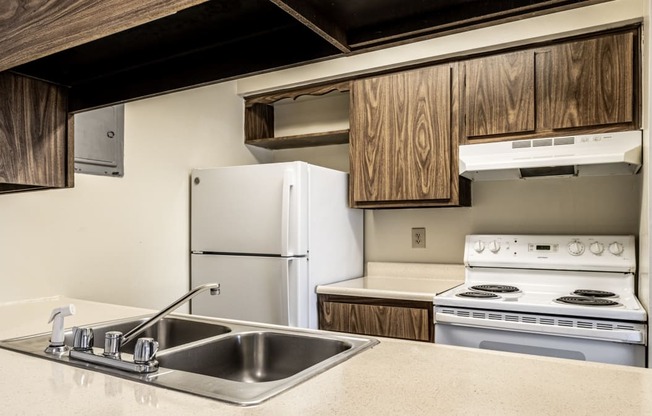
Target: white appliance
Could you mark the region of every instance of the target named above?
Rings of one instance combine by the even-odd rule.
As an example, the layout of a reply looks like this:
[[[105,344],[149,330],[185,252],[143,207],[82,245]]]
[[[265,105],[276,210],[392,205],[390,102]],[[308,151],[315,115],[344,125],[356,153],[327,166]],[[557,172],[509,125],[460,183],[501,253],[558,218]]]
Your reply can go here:
[[[635,242],[633,236],[542,236],[520,235],[469,235],[465,243],[465,280],[464,284],[435,296],[435,342],[443,344],[644,367],[646,354],[647,315],[635,295]]]
[[[473,180],[501,180],[559,176],[598,176],[632,174],[638,173],[642,162],[642,132],[639,130],[622,132],[509,141],[461,145],[459,149],[459,171],[460,175]]]
[[[191,180],[191,286],[214,282],[221,284],[221,295],[212,297],[198,297],[192,300],[191,313],[218,317],[301,327],[318,328],[316,286],[361,276],[363,272],[363,211],[347,208],[348,177],[346,173],[300,162],[289,162],[193,170]]]

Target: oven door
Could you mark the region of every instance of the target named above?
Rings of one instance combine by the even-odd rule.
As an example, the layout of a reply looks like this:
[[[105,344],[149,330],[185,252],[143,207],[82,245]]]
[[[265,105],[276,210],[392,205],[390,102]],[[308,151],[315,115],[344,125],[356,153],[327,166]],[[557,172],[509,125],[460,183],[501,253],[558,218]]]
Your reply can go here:
[[[548,335],[525,333],[514,331],[469,327],[452,324],[436,323],[435,328],[435,343],[483,349],[527,354],[625,365],[641,367],[645,367],[645,346],[637,345]]]
[[[543,331],[551,331],[547,327],[538,332],[529,325],[512,324],[516,328],[509,328],[497,322],[491,322],[484,320],[463,319],[440,313],[435,313],[435,343],[491,350],[579,360],[644,367],[646,354],[644,342],[636,343],[586,337],[570,336],[553,332],[547,333]],[[633,333],[630,337],[637,338]]]

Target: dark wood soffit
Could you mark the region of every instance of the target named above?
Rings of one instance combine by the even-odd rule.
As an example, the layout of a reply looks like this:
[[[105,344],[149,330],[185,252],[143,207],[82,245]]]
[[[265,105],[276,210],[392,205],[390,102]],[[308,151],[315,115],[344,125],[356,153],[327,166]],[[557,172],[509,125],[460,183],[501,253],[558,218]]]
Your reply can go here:
[[[186,54],[165,60],[163,65],[159,62],[148,63],[122,71],[106,74],[99,78],[80,83],[72,83],[70,95],[70,111],[75,112],[103,106],[152,96],[165,92],[177,91],[198,86],[240,77],[244,74],[251,74],[296,65],[302,62],[314,61],[338,53],[330,44],[321,41],[316,34],[297,24],[296,26],[281,28],[273,34],[262,38],[257,37],[246,39],[230,44],[224,44],[198,51],[192,54]],[[296,49],[282,46],[292,42],[298,45]]]
[[[33,60],[119,32],[177,12],[192,6],[206,2],[208,0],[143,0],[135,1],[113,0],[67,0],[28,2],[20,0],[6,0],[0,2],[0,24],[2,34],[0,42],[0,72]]]
[[[335,14],[318,0],[253,0],[231,3],[227,0],[142,0],[138,3],[121,0],[64,0],[27,7],[38,19],[46,12],[58,12],[58,20],[51,17],[39,22],[19,11],[20,0],[0,1],[0,24],[10,35],[0,39],[0,70],[12,67],[15,72],[71,87],[71,111],[77,111],[142,98],[168,92],[341,56],[343,47],[348,48],[355,28],[344,16]],[[383,38],[388,32],[376,32],[379,41],[347,52],[355,54],[518,19],[611,0],[508,0],[512,6],[535,3],[549,5],[548,9],[533,11],[520,9],[521,15],[494,16],[494,21],[465,21],[451,28],[430,28],[423,32],[411,32],[396,38]],[[206,26],[213,31],[190,30],[192,37],[179,28],[179,20],[188,19],[192,27],[220,17],[213,9],[219,10],[222,4],[248,5],[249,12],[228,19],[235,26],[230,26],[224,21]],[[403,19],[383,10],[384,15],[368,16],[366,23],[386,23],[389,18],[396,25],[412,21],[415,27],[437,23],[425,19],[427,12]],[[379,8],[366,1],[333,0],[332,5],[348,4],[359,12],[372,12]],[[37,51],[44,43],[55,48],[46,52],[62,51],[18,67],[8,62],[31,61],[39,56]],[[68,35],[61,27],[72,19],[88,19],[75,27],[94,26]],[[121,31],[115,23],[129,14],[131,29]],[[242,18],[258,30],[252,31],[239,24]],[[88,17],[94,13],[106,16],[100,23]],[[487,0],[465,0],[471,3],[495,3]],[[389,4],[398,4],[399,0],[384,0]],[[36,36],[33,44],[27,41],[32,35]],[[136,35],[144,30],[149,37]],[[151,24],[135,26],[152,19]],[[155,48],[149,45],[160,38]],[[426,7],[428,3],[419,3],[419,7]],[[174,16],[163,17],[178,11]],[[197,15],[202,18],[195,22]]]
[[[551,0],[503,1],[499,2],[478,0],[474,6],[459,8],[451,8],[420,14],[418,18],[411,17],[402,19],[390,20],[366,27],[350,28],[347,32],[347,38],[349,46],[352,51],[364,52],[398,45],[480,28],[534,17],[610,1],[614,0]]]
[[[303,0],[269,0],[301,23],[312,30],[343,53],[347,53],[351,51],[347,43],[346,33],[342,27],[327,17],[322,13],[317,11],[307,2]]]

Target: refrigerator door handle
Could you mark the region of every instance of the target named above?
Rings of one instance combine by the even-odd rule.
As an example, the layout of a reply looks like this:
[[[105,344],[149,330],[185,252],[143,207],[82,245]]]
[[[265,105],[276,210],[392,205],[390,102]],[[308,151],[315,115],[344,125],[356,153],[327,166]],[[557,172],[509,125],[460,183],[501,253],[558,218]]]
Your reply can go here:
[[[298,276],[295,265],[295,259],[288,259],[288,261],[283,263],[283,275],[285,276],[284,283],[285,287],[283,293],[284,294],[285,312],[287,315],[287,324],[292,327],[299,327],[298,317],[299,313],[298,308],[299,294],[299,290],[298,286],[299,282]]]
[[[296,180],[295,171],[289,168],[284,171],[283,181],[281,215],[281,255],[285,257],[294,255],[290,242],[291,226],[292,195],[292,191],[295,185]]]

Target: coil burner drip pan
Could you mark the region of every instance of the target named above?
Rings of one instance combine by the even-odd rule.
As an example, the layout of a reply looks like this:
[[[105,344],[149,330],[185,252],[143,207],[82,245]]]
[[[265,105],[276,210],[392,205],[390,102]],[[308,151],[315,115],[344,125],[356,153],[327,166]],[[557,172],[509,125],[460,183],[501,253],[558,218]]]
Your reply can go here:
[[[484,284],[480,285],[471,286],[470,289],[479,291],[495,293],[512,293],[520,291],[518,287],[506,285],[492,284]]]
[[[465,298],[484,299],[494,299],[499,298],[499,296],[493,293],[486,292],[472,291],[465,291],[467,292],[463,292],[456,294],[456,296]]]
[[[620,303],[611,300],[600,298],[589,297],[581,296],[565,296],[556,299],[555,301],[561,303],[576,305],[589,306],[620,306]]]
[[[573,292],[572,295],[579,296],[599,298],[614,297],[617,295],[615,293],[606,291],[589,289],[578,289]]]

